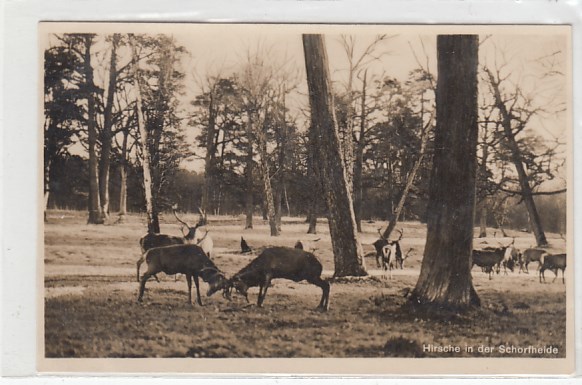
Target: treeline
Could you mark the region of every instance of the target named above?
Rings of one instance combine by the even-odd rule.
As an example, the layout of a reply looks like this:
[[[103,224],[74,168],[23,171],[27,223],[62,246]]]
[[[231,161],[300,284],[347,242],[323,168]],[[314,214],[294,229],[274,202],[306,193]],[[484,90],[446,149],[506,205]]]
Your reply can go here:
[[[246,214],[246,227],[253,227],[253,215],[260,214],[270,222],[272,236],[281,231],[281,215],[306,216],[311,224],[309,231],[315,232],[315,218],[328,215],[318,171],[322,146],[314,135],[300,64],[283,56],[279,61],[266,48],[247,49],[234,70],[211,69],[187,82],[185,61],[188,52],[173,37],[165,35],[89,34],[53,35],[44,56],[45,148],[45,207],[88,209],[90,223],[104,223],[113,212],[148,211],[155,231],[156,214],[176,204],[184,211],[197,211],[199,206],[208,214]],[[411,68],[407,79],[392,78],[382,64],[382,56],[391,39],[381,34],[365,44],[353,37],[342,36],[339,42],[346,55],[345,77],[333,83],[333,105],[345,172],[350,189],[358,230],[363,219],[388,220],[387,237],[398,220],[425,220],[434,145],[435,105],[435,76],[425,67]],[[535,197],[544,182],[553,179],[562,165],[556,156],[557,145],[549,144],[527,129],[533,117],[541,111],[533,98],[503,73],[505,67],[495,68],[483,63],[480,69],[480,101],[477,189],[477,215],[482,226],[540,230],[563,232],[565,225],[565,203],[562,195]],[[198,173],[186,170],[179,165],[194,157],[204,165]],[[193,94],[194,98],[184,103],[185,95]]]

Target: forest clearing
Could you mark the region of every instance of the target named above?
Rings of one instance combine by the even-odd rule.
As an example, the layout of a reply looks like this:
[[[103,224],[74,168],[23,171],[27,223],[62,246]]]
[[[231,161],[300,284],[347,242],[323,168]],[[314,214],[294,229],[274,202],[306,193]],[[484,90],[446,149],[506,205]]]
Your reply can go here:
[[[323,277],[331,282],[330,309],[325,313],[314,311],[321,294],[320,289],[305,282],[296,283],[288,280],[274,280],[262,308],[256,307],[257,287],[249,291],[250,304],[234,293],[230,303],[218,293],[202,299],[204,306],[188,305],[185,278],[160,275],[161,282],[149,281],[142,305],[136,302],[139,284],[135,280],[136,262],[140,258],[139,238],[145,234],[145,215],[128,215],[125,224],[99,226],[87,224],[84,212],[50,210],[45,225],[44,285],[45,289],[45,357],[342,357],[498,357],[565,357],[566,335],[566,287],[559,278],[552,284],[553,273],[546,273],[547,284],[539,283],[535,263],[531,265],[529,274],[514,272],[495,274],[491,280],[476,266],[472,269],[473,284],[482,301],[481,307],[464,313],[447,312],[429,317],[404,309],[407,299],[403,296],[417,282],[426,235],[426,225],[416,222],[402,222],[397,228],[403,230],[402,247],[404,252],[410,251],[402,270],[393,270],[392,278],[384,277],[372,257],[365,260],[369,276],[332,279],[334,265],[328,227],[320,222],[318,235],[306,234],[305,218],[284,217],[281,236],[268,238],[269,227],[267,221],[255,217],[255,228],[244,230],[244,216],[210,216],[208,229],[214,240],[214,262],[229,277],[256,256],[255,252],[243,255],[240,248],[241,235],[255,249],[272,245],[293,247],[296,241],[319,239],[315,253],[324,266]],[[550,346],[558,348],[558,354],[524,354],[499,352],[481,353],[423,351],[423,345],[442,346]],[[365,255],[374,250],[371,244],[378,238],[377,229],[383,222],[364,222],[361,237]],[[517,248],[523,250],[536,242],[530,233],[509,231]],[[489,229],[490,237],[474,239],[475,247],[511,243],[511,238],[492,237],[495,229]],[[171,214],[161,216],[162,231],[179,236],[180,230]],[[549,250],[556,252],[565,250],[565,241],[557,234],[548,233]],[[205,293],[207,285],[201,282],[201,291]]]

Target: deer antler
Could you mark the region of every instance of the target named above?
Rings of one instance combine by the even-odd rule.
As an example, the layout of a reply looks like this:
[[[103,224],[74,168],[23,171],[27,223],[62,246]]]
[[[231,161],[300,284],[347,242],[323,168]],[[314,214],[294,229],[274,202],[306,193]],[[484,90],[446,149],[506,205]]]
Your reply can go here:
[[[177,205],[173,205],[172,207],[174,216],[175,216],[178,221],[184,225],[189,229],[192,227],[188,224],[188,223],[184,221],[179,218],[176,211],[177,207]]]
[[[381,231],[382,227],[381,227],[377,229],[377,231],[381,239],[385,240],[385,238],[382,233]]]
[[[410,253],[415,249],[411,247],[412,248],[408,248],[410,249],[408,250],[403,258],[403,260],[407,259],[408,258]]]
[[[206,214],[204,210],[203,210],[199,207],[197,207],[198,211],[200,215],[198,223],[200,224],[198,225],[205,225],[206,223]]]
[[[402,239],[403,235],[403,228],[399,229],[401,230],[397,230],[399,233],[400,234],[398,239],[395,241],[398,242]]]

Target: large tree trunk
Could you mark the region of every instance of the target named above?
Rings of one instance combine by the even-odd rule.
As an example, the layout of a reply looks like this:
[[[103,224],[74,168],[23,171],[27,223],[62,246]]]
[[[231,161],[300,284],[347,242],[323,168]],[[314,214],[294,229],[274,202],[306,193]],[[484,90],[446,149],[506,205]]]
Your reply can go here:
[[[98,161],[96,145],[97,141],[97,130],[95,118],[95,90],[93,69],[91,63],[91,48],[93,41],[93,35],[84,35],[85,42],[84,61],[84,70],[86,78],[85,88],[87,101],[87,108],[88,116],[87,120],[88,132],[89,172],[89,214],[88,223],[93,224],[104,224],[104,219],[101,211],[99,191],[99,182]]]
[[[532,190],[529,184],[527,174],[523,164],[521,153],[512,128],[512,117],[507,108],[500,93],[499,87],[499,83],[495,81],[492,73],[488,71],[489,78],[494,91],[495,103],[500,112],[502,119],[502,124],[504,131],[505,140],[511,152],[512,161],[517,171],[521,192],[521,196],[526,206],[532,226],[537,245],[541,247],[548,244],[533,197]]]
[[[150,162],[150,156],[148,142],[148,133],[145,124],[143,113],[143,107],[141,81],[139,66],[139,61],[136,43],[133,35],[130,35],[130,43],[132,48],[133,66],[133,78],[135,83],[136,103],[136,109],[138,126],[141,142],[144,192],[146,203],[146,210],[148,230],[149,233],[160,233],[159,222],[154,211],[152,189],[152,182]]]
[[[245,229],[251,229],[253,228],[254,194],[253,171],[253,141],[252,126],[250,121],[248,121],[246,129],[247,141],[246,166],[245,171],[246,189],[245,204],[246,218],[246,222]]]
[[[338,129],[335,116],[331,87],[327,54],[324,43],[324,36],[314,34],[303,34],[303,41],[311,114],[311,129],[316,131],[321,139],[319,153],[321,161],[319,166],[329,213],[329,225],[333,251],[336,277],[366,275],[361,244],[358,239],[352,200],[347,175],[342,157]]]
[[[113,105],[116,88],[117,78],[117,45],[120,38],[120,34],[114,34],[112,38],[112,43],[110,61],[109,80],[106,101],[104,109],[104,120],[103,129],[101,135],[101,154],[99,168],[99,182],[101,210],[104,217],[109,219],[109,189],[110,167],[113,117]]]
[[[477,81],[478,59],[478,35],[439,35],[437,39],[438,67],[438,81],[436,95],[437,122],[435,137],[435,151],[430,183],[427,225],[427,239],[419,278],[411,298],[411,303],[435,309],[460,309],[481,304],[472,284],[471,270],[472,264],[471,258],[473,235],[476,177],[476,150],[478,126]]]

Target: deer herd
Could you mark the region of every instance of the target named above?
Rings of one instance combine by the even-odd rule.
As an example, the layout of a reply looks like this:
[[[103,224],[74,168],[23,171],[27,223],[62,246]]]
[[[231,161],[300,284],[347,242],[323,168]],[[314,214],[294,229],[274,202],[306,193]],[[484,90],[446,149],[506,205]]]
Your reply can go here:
[[[146,283],[152,276],[159,282],[157,274],[161,272],[170,275],[185,274],[188,286],[188,303],[191,304],[191,293],[192,279],[195,283],[197,304],[202,305],[199,286],[199,278],[208,284],[207,297],[221,290],[224,298],[231,300],[232,288],[249,302],[248,295],[248,288],[259,286],[257,306],[261,307],[272,279],[282,278],[298,282],[304,280],[322,289],[322,296],[316,310],[327,311],[329,307],[330,283],[321,277],[323,266],[314,254],[316,249],[315,244],[320,238],[311,241],[299,240],[294,247],[267,247],[256,251],[241,237],[240,246],[242,255],[260,251],[259,255],[229,279],[212,261],[214,244],[208,230],[201,230],[206,227],[205,214],[201,209],[198,223],[191,226],[179,217],[174,206],[173,211],[175,217],[182,226],[183,237],[154,233],[145,234],[139,241],[142,254],[137,263],[137,280],[140,284],[139,289],[138,302],[142,301]],[[515,246],[515,238],[507,246],[489,247],[473,250],[472,257],[472,266],[477,265],[492,279],[493,272],[499,274],[502,268],[506,276],[508,268],[512,273],[517,265],[520,272],[529,273],[528,266],[531,262],[538,262],[539,282],[545,281],[544,271],[549,270],[554,271],[554,282],[558,275],[558,270],[562,270],[562,281],[565,282],[566,254],[549,254],[546,250],[539,248],[528,248],[522,253]],[[397,268],[403,269],[403,263],[414,249],[410,248],[404,256],[400,244],[404,233],[403,229],[398,230],[398,238],[394,240],[387,239],[378,228],[380,238],[373,243],[377,267],[392,278],[392,269]],[[143,262],[147,262],[147,269],[140,280],[140,268]]]

